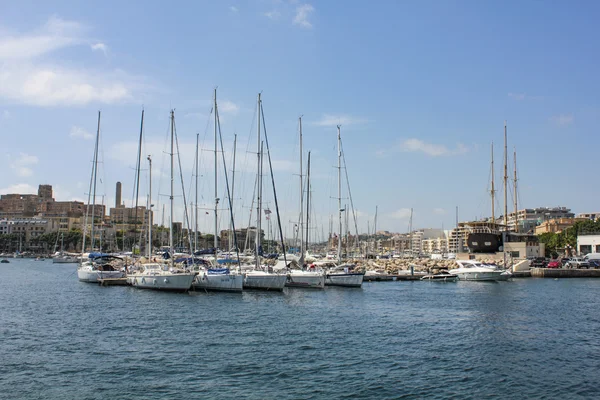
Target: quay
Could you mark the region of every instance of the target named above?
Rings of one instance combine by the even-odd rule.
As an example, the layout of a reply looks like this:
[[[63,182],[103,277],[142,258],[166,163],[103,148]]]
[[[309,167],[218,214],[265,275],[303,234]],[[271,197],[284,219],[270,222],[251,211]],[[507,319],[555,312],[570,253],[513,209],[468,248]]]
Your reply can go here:
[[[127,280],[127,278],[108,278],[104,279],[98,279],[98,282],[100,286],[126,286],[128,285]]]
[[[531,271],[531,276],[541,278],[589,278],[591,277],[596,278],[600,278],[600,269],[566,269],[558,268],[554,269],[544,268],[532,268]]]

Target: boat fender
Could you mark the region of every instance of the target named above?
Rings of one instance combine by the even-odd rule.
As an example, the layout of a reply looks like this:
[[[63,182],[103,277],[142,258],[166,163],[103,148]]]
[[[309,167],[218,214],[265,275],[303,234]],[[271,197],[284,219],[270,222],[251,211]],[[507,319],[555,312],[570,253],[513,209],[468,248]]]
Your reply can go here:
[[[142,278],[141,281],[142,284],[145,283],[145,278]]]
[[[155,277],[153,280],[153,284],[156,285],[157,284],[157,280]]]
[[[169,282],[168,278],[165,278],[164,281],[164,283],[169,283]]]

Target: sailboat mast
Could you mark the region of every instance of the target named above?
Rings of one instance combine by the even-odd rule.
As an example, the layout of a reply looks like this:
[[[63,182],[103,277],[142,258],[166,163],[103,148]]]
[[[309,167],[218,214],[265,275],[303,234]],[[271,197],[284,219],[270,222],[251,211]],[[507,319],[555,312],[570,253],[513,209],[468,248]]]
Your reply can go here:
[[[260,257],[259,253],[261,242],[260,238],[261,220],[261,198],[262,192],[261,181],[262,183],[261,174],[261,151],[262,153],[261,144],[260,126],[261,112],[261,95],[259,92],[257,99],[257,175],[257,209],[256,222],[255,243],[256,267],[259,268],[260,266]]]
[[[214,221],[214,262],[216,267],[217,263],[218,251],[218,205],[219,200],[218,195],[218,178],[217,167],[218,169],[217,160],[217,142],[218,138],[217,135],[218,131],[217,110],[217,91],[215,87],[214,92],[214,169],[215,173],[214,180],[214,196],[215,200]]]
[[[139,186],[139,182],[141,166],[142,137],[143,133],[144,115],[144,110],[142,110],[140,127],[140,131],[138,148],[138,152],[136,178],[136,189],[135,204],[134,237],[135,237],[132,246],[132,254],[135,254],[133,250],[134,250],[135,242],[137,239],[138,210]]]
[[[515,233],[518,233],[518,205],[517,184],[517,159],[516,148],[515,146],[514,153],[514,201],[515,223]]]
[[[507,166],[508,162],[507,149],[507,124],[505,120],[504,127],[504,219],[505,231],[509,230],[508,229],[508,202],[507,191],[508,179]]]
[[[170,259],[170,264],[172,268],[174,264],[174,257],[173,234],[174,217],[173,202],[174,198],[173,194],[174,190],[174,110],[171,110],[171,134],[170,167],[171,171],[170,174],[170,220],[169,237]]]
[[[302,124],[302,118],[300,115],[299,120],[299,184],[300,204],[299,209],[300,211],[298,232],[299,232],[298,238],[300,239],[300,263],[302,268],[304,256],[305,249],[304,244],[302,237],[303,209],[303,198],[304,198],[302,174],[303,172],[303,147]]]
[[[308,154],[307,167],[307,190],[306,213],[306,237],[305,241],[306,245],[306,248],[308,248],[309,238],[309,226],[310,204],[310,156],[311,154],[309,150]],[[302,254],[302,259],[304,256],[304,251]]]
[[[99,145],[100,127],[100,118],[101,114],[99,110],[98,114],[97,133],[96,139],[94,160],[93,173],[93,181],[92,204],[92,211],[91,234],[91,251],[93,251],[95,239],[94,235],[95,209],[96,190],[97,176],[98,154]]]
[[[491,197],[491,209],[492,223],[496,223],[495,216],[495,187],[494,182],[495,184],[494,175],[494,152],[493,143],[492,141],[491,148],[491,193],[490,191]]]
[[[195,222],[194,237],[194,254],[198,249],[198,209],[198,168],[199,158],[198,160],[199,154],[199,133],[197,133],[196,147],[195,164],[195,201],[194,218]]]
[[[233,198],[234,194],[235,172],[236,157],[237,145],[237,134],[234,134],[233,153],[233,158],[232,179],[231,190],[230,211],[232,217],[230,223],[230,235],[228,235],[229,239],[229,243],[228,250],[231,250],[233,242],[233,237],[231,236],[236,234],[233,228]],[[238,251],[240,250],[235,250]]]
[[[337,125],[338,152],[338,213],[339,231],[338,239],[337,261],[340,262],[341,260],[341,251],[342,229],[342,217],[341,194],[341,140],[340,125]]]
[[[149,163],[149,188],[148,211],[148,257],[150,261],[152,254],[152,198],[151,194],[152,190],[152,162],[151,155],[148,155],[147,159]]]

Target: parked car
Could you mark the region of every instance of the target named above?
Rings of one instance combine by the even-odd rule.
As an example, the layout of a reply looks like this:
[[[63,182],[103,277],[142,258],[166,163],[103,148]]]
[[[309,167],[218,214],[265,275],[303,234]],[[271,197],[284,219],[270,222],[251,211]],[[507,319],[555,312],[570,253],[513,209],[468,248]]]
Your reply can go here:
[[[530,268],[546,268],[547,264],[547,262],[545,258],[541,257],[537,257],[532,260],[531,259]]]
[[[558,260],[552,260],[548,263],[547,268],[562,268],[562,265],[560,261]]]
[[[600,259],[590,259],[589,261],[588,259],[589,268],[593,268],[596,269],[600,268]]]
[[[564,266],[568,265],[567,264],[570,260],[570,258],[564,257],[560,259],[561,264]]]
[[[570,260],[567,264],[568,269],[569,268],[575,268],[580,269],[589,268],[589,262],[584,259],[580,257],[574,257],[570,259]]]

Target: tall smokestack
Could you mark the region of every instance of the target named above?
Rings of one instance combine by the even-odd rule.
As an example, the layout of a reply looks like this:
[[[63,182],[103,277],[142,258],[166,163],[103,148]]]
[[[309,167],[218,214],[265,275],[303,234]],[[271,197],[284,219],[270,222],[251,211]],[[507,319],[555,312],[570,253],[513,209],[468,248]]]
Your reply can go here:
[[[116,189],[115,204],[116,202],[115,208],[120,208],[121,206],[121,193],[122,189],[121,186],[121,182],[117,182],[116,185]]]

